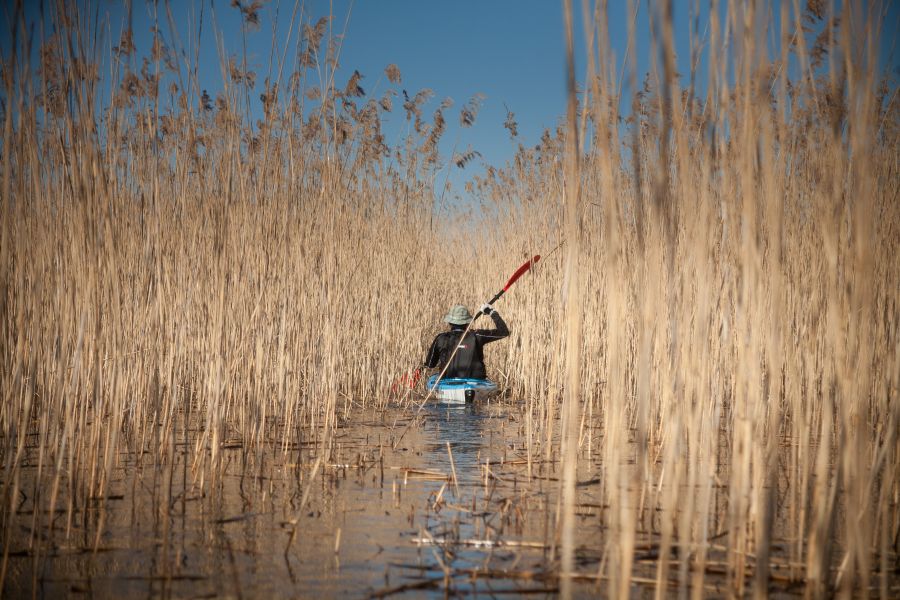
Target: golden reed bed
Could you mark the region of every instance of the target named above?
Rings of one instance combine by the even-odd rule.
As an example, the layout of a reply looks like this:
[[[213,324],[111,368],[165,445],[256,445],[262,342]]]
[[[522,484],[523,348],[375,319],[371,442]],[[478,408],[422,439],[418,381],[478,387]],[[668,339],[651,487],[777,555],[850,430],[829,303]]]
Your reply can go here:
[[[190,484],[199,494],[221,486],[225,448],[240,448],[246,459],[308,447],[325,459],[335,451],[340,426],[361,412],[397,401],[390,384],[418,361],[441,311],[458,298],[473,305],[493,292],[503,276],[533,253],[546,256],[503,305],[513,339],[492,351],[493,374],[524,415],[528,462],[559,455],[564,458],[562,592],[568,591],[576,456],[602,459],[578,478],[599,478],[607,505],[604,573],[612,596],[628,595],[638,536],[656,535],[660,545],[656,574],[660,595],[673,580],[683,592],[703,595],[704,564],[713,538],[725,546],[727,587],[733,595],[766,596],[775,541],[805,595],[890,597],[897,593],[900,441],[898,126],[897,86],[875,62],[884,28],[879,4],[848,2],[836,14],[823,2],[765,4],[714,2],[703,40],[710,47],[708,72],[692,72],[686,90],[676,73],[670,2],[653,3],[653,73],[637,73],[633,44],[618,63],[608,47],[607,28],[635,25],[607,22],[601,5],[585,7],[589,56],[567,57],[589,65],[582,91],[570,79],[568,117],[535,146],[524,142],[512,161],[471,179],[468,203],[447,210],[441,192],[449,169],[463,169],[474,154],[442,157],[437,148],[452,107],[432,102],[430,89],[402,98],[399,66],[387,66],[388,92],[369,99],[356,78],[335,82],[335,30],[294,8],[291,39],[279,40],[265,81],[233,59],[202,66],[162,34],[146,56],[137,56],[128,29],[107,40],[92,15],[68,3],[50,3],[44,35],[23,25],[21,2],[13,4],[10,52],[2,57],[2,225],[0,252],[0,529],[3,539],[2,583],[12,552],[29,551],[36,564],[69,535],[82,509],[108,498],[110,479],[127,455],[143,455],[164,470],[184,447]],[[408,136],[391,146],[381,131],[382,115],[392,111],[409,118]],[[224,90],[212,95],[199,87],[197,70],[220,69]],[[11,527],[23,502],[34,508],[30,527]],[[463,125],[477,118],[478,97],[460,112]],[[99,541],[105,522],[84,519],[90,537]],[[450,256],[447,247],[462,236],[471,252]],[[775,56],[760,42],[769,35],[781,40]],[[241,8],[249,25],[258,17],[250,5]],[[505,125],[518,142],[514,114]],[[675,546],[689,559],[669,561]],[[160,4],[159,27],[171,26]]]

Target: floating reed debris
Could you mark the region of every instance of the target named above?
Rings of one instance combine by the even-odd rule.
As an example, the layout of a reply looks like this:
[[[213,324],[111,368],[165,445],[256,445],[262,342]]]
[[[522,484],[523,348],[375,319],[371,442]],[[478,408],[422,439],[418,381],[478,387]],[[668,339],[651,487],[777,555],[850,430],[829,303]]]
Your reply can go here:
[[[417,545],[430,545],[451,546],[456,545],[487,549],[504,547],[513,548],[548,549],[548,545],[538,542],[510,540],[468,539],[448,539],[443,537],[431,538],[425,538],[417,537],[410,540]]]
[[[409,479],[417,479],[441,481],[447,481],[451,480],[451,476],[443,472],[434,470],[403,467],[390,467],[394,470],[401,470],[403,473],[404,483]]]

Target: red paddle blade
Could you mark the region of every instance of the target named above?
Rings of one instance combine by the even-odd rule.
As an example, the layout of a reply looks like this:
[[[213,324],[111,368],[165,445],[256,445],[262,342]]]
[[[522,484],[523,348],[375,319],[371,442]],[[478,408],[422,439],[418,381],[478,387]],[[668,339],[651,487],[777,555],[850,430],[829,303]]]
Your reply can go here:
[[[535,264],[541,259],[540,255],[535,255],[534,257],[520,266],[514,273],[510,278],[503,289],[505,292],[526,272]]]

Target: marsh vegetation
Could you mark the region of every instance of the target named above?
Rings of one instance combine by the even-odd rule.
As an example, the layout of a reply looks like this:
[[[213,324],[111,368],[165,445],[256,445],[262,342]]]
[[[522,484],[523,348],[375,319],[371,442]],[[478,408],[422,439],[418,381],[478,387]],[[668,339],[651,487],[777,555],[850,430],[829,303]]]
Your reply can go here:
[[[583,85],[570,84],[569,113],[535,145],[520,139],[512,112],[505,125],[518,150],[510,162],[476,172],[477,148],[443,157],[439,150],[447,119],[475,122],[481,97],[454,106],[427,89],[408,94],[402,87],[402,56],[385,68],[380,96],[369,97],[358,72],[339,82],[340,24],[292,4],[290,38],[278,41],[265,74],[251,72],[239,53],[210,66],[196,59],[200,30],[178,39],[167,3],[158,3],[152,48],[140,55],[131,30],[100,27],[89,3],[48,2],[38,27],[26,26],[21,2],[13,3],[9,44],[2,63],[2,229],[0,233],[0,582],[4,594],[271,595],[521,591],[611,595],[895,597],[900,593],[900,399],[900,260],[900,119],[896,86],[876,63],[879,40],[886,30],[879,4],[810,2],[715,2],[691,50],[708,52],[708,72],[676,73],[670,2],[653,4],[653,71],[639,74],[632,45],[624,58],[611,53],[604,2],[582,4],[588,47]],[[546,255],[501,307],[513,336],[490,349],[491,376],[503,389],[495,403],[455,413],[432,407],[416,413],[420,392],[391,385],[420,360],[442,311],[459,298],[476,306],[531,254]],[[473,169],[465,204],[450,207],[443,193],[449,169]],[[381,131],[386,113],[402,115],[408,127],[397,142]],[[219,69],[223,87],[214,93],[199,87],[199,69]],[[261,3],[235,2],[251,36]],[[470,252],[448,256],[447,242],[461,237]]]

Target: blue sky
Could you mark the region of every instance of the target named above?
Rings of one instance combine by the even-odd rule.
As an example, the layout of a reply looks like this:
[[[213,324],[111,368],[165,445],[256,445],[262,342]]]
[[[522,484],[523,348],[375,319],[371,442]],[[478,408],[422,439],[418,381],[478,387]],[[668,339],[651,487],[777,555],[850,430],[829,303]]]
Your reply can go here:
[[[403,76],[401,87],[411,94],[428,87],[436,93],[424,112],[429,117],[442,98],[451,97],[455,106],[447,112],[448,128],[441,148],[447,158],[455,146],[460,152],[469,146],[481,152],[485,161],[497,165],[510,158],[515,148],[503,126],[507,108],[515,114],[522,144],[536,144],[545,128],[554,128],[565,111],[565,45],[562,2],[539,0],[455,0],[447,3],[417,0],[306,0],[304,10],[312,21],[330,12],[335,15],[332,25],[336,33],[344,33],[340,64],[344,73],[337,78],[341,86],[355,69],[365,76],[361,83],[369,96],[379,97],[389,85],[383,70],[389,63],[396,63]],[[612,44],[620,65],[627,48],[627,2],[611,2],[610,20],[622,26],[611,29]],[[264,72],[271,36],[271,21],[264,18],[259,29],[250,35],[252,60]],[[475,127],[463,130],[458,127],[458,110],[476,93],[485,96]],[[584,33],[580,18],[576,23],[578,78],[583,79],[585,64]],[[637,47],[640,72],[648,70],[649,36],[645,26]],[[224,1],[218,11],[220,27],[239,28],[235,10],[227,10]],[[279,39],[286,39],[291,3],[282,2],[279,12]],[[676,14],[676,25],[686,33],[678,39],[680,53],[688,54],[687,38],[688,14]],[[405,124],[404,112],[397,107],[386,123],[386,132]],[[639,21],[646,24],[646,3],[642,3]],[[576,16],[581,14],[581,0],[574,0]],[[277,5],[273,1],[266,8],[272,12]]]
[[[484,161],[498,166],[510,158],[515,150],[503,125],[507,107],[516,114],[520,141],[528,146],[537,143],[544,128],[553,128],[565,111],[564,75],[565,65],[562,1],[545,0],[301,0],[296,4],[305,23],[332,13],[333,33],[344,34],[337,85],[343,86],[354,69],[363,74],[362,86],[370,97],[380,97],[389,85],[383,70],[389,63],[397,63],[410,96],[422,88],[431,88],[436,94],[423,111],[427,119],[445,96],[455,103],[445,114],[449,126],[441,146],[443,157],[448,160],[454,147],[460,151],[470,147],[482,153]],[[227,54],[242,55],[245,41],[250,67],[257,72],[256,99],[266,76],[273,39],[280,52],[289,42],[288,57],[294,56],[297,32],[287,41],[294,0],[270,0],[259,10],[260,26],[244,33],[238,10],[227,0],[176,0],[152,2],[134,0],[131,19],[139,55],[149,51],[155,9],[168,41],[172,40],[164,7],[170,7],[183,47],[197,31],[202,7],[202,21],[200,84],[214,95],[222,87],[215,30]],[[673,2],[675,40],[679,71],[687,82],[689,55],[690,7],[699,6],[700,38],[704,36],[709,0],[677,0]],[[98,16],[107,45],[116,43],[127,16],[123,1],[91,0],[89,14]],[[609,0],[610,44],[620,70],[627,50],[628,1]],[[900,15],[899,3],[890,1],[884,27],[881,61],[898,78],[898,49],[893,47]],[[648,1],[639,1],[636,44],[639,79],[651,68]],[[485,97],[475,127],[463,130],[458,125],[458,110],[477,92]],[[581,0],[572,0],[576,16],[576,67],[579,79],[583,79],[586,64]],[[407,121],[398,101],[385,126],[389,144],[396,142]],[[27,21],[36,22],[40,2],[27,2]],[[468,166],[465,173],[453,173],[452,182],[479,171],[482,163]],[[9,29],[4,26],[3,53],[8,55]],[[4,2],[3,20],[8,22],[12,2]],[[706,73],[706,52],[701,53],[699,74]],[[769,3],[777,19],[780,4]]]

